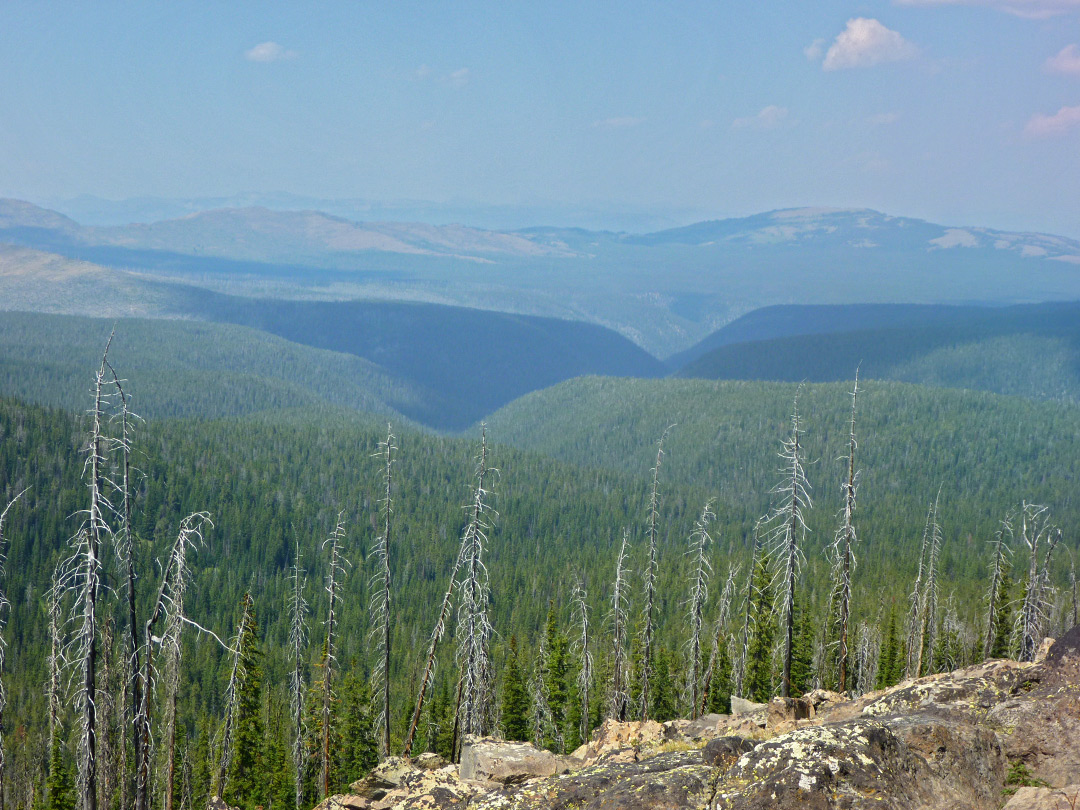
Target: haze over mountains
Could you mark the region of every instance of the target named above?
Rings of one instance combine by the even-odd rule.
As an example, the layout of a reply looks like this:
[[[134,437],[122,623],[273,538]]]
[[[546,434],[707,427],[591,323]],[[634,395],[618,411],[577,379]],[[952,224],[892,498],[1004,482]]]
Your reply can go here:
[[[1038,399],[1080,400],[1080,307],[1067,302],[1080,298],[1080,242],[1050,235],[948,227],[866,210],[796,209],[639,234],[547,227],[502,232],[456,225],[353,221],[321,212],[241,208],[213,210],[146,224],[87,227],[61,214],[13,199],[0,202],[0,306],[8,310],[112,318],[162,318],[209,322],[199,333],[170,331],[177,342],[237,344],[234,356],[214,360],[215,368],[249,374],[243,357],[272,357],[266,334],[288,341],[293,365],[348,378],[349,394],[333,395],[310,383],[296,402],[314,401],[410,419],[437,429],[462,429],[525,394],[583,375],[818,381],[847,380],[861,362],[864,376],[1007,393]],[[91,355],[107,324],[90,328],[32,319],[18,321],[18,341],[5,347],[7,364],[27,364],[35,331],[61,333]],[[297,374],[260,359],[257,401],[277,408]],[[131,323],[134,334],[151,334],[149,323]],[[146,356],[148,374],[160,364]]]
[[[85,227],[62,215],[20,201],[0,201],[0,241],[165,280],[240,294],[292,298],[410,300],[588,321],[612,328],[658,357],[684,350],[733,318],[765,305],[797,303],[1013,303],[1074,299],[1080,286],[1080,243],[1062,237],[943,226],[866,210],[797,209],[643,234],[538,227],[510,232],[408,223],[357,223],[313,211],[285,212],[254,208],[200,212],[177,220],[113,227]]]

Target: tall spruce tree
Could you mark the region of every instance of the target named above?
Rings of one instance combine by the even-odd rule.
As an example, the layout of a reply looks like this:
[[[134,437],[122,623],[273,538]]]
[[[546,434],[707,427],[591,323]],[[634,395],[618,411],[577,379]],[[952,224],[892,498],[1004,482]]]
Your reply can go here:
[[[529,732],[529,699],[516,636],[511,635],[502,691],[501,712],[502,729],[505,739],[512,741],[528,741],[530,737]]]

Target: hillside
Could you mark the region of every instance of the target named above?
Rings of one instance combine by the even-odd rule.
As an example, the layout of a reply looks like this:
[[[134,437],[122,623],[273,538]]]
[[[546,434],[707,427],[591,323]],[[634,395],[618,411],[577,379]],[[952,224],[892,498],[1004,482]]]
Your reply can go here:
[[[19,201],[0,201],[0,240],[113,267],[152,272],[167,279],[239,294],[340,300],[366,298],[433,302],[587,321],[612,328],[658,356],[683,351],[734,318],[761,307],[793,303],[1011,303],[1076,299],[1080,289],[1080,243],[1063,237],[941,225],[867,210],[795,209],[709,222],[648,234],[626,234],[568,228],[534,228],[500,231],[409,223],[358,223],[312,211],[287,212],[250,208],[204,212],[150,224],[92,228]]]
[[[437,395],[393,376],[369,361],[354,356],[306,347],[247,327],[186,321],[127,319],[112,320],[25,313],[0,314],[0,392],[29,401],[80,412],[87,406],[87,392],[111,329],[117,332],[109,354],[128,379],[125,392],[133,398],[133,410],[145,418],[195,417],[209,419],[274,410],[303,408],[315,413],[342,408],[376,424],[384,418],[401,419],[403,410],[421,416],[440,410]]]
[[[965,388],[1043,399],[1080,400],[1080,304],[1067,303],[991,308],[881,306],[807,307],[775,308],[748,315],[699,344],[688,356],[702,352],[678,371],[678,376],[711,379],[739,379],[822,382],[849,379],[858,365],[863,378],[888,379],[954,388]],[[706,345],[719,346],[705,352]]]
[[[946,536],[972,550],[994,534],[1004,513],[1022,500],[1049,504],[1064,526],[1080,519],[1080,501],[1065,480],[1080,472],[1073,448],[1080,448],[1080,407],[888,382],[867,381],[861,385],[857,423],[861,474],[859,514],[872,570],[893,568],[906,562],[887,556],[918,541],[927,505],[940,485]],[[517,400],[488,418],[489,430],[509,444],[583,466],[647,475],[655,456],[655,443],[667,426],[673,425],[665,443],[664,480],[678,486],[691,485],[718,494],[720,510],[744,515],[744,533],[769,509],[771,488],[778,483],[779,448],[790,427],[792,404],[798,385],[782,383],[665,379],[652,381],[589,378],[573,380]],[[815,507],[810,521],[812,546],[820,549],[831,540],[838,511],[850,412],[850,383],[803,385],[798,399]],[[1065,477],[1055,484],[1043,476],[1050,471]]]

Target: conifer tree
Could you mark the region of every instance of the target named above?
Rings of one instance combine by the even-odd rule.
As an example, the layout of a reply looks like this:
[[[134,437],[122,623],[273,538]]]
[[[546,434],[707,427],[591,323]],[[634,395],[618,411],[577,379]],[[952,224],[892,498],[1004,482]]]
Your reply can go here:
[[[759,554],[751,580],[750,592],[752,597],[749,613],[751,620],[748,634],[746,673],[743,691],[745,697],[758,702],[766,702],[772,695],[772,663],[771,659],[776,633],[776,613],[769,584],[768,560],[766,554]]]
[[[885,639],[881,649],[875,684],[875,689],[883,689],[899,682],[903,675],[902,662],[902,649],[897,627],[896,615],[894,610],[890,610],[888,624]]]
[[[672,670],[674,666],[671,652],[665,647],[661,645],[656,657],[650,714],[657,722],[665,722],[678,716],[678,709]]]
[[[730,706],[730,696],[733,685],[732,681],[733,667],[730,647],[733,642],[727,630],[730,617],[732,601],[735,591],[735,584],[739,569],[739,565],[731,565],[719,602],[719,607],[713,635],[713,648],[703,681],[701,713],[708,711],[728,714],[728,710],[721,711],[717,706]]]
[[[304,569],[300,568],[301,556],[299,538],[295,545],[295,556],[291,574],[292,590],[290,605],[290,619],[289,644],[291,656],[290,691],[290,705],[292,717],[292,744],[291,749],[293,762],[294,806],[298,810],[303,803],[304,736],[303,707],[305,658],[307,643],[307,625],[308,605],[304,595],[306,580]]]
[[[564,753],[565,743],[564,727],[568,705],[569,691],[568,674],[569,668],[567,639],[559,629],[553,601],[551,600],[545,626],[543,656],[540,661],[542,682],[547,705],[550,712],[550,725],[543,739],[544,747],[557,753]]]
[[[511,634],[507,663],[504,678],[501,707],[501,718],[504,737],[510,741],[527,741],[529,737],[529,699],[516,636]]]
[[[2,680],[0,680],[0,810],[4,808],[5,778],[5,770],[6,762],[3,732],[4,730],[3,720],[7,697]],[[7,615],[10,610],[10,604],[6,596],[6,586],[0,586],[0,674],[2,674],[6,649],[6,643],[3,636],[3,631],[7,621]],[[0,577],[6,577],[6,549],[3,531],[3,524],[8,512],[12,506],[26,491],[25,489],[8,502],[0,515]]]

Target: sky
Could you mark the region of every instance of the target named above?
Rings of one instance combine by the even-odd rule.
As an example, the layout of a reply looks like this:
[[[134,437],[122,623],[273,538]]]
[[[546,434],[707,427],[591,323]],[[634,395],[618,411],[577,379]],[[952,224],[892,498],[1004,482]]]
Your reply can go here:
[[[950,224],[1044,231],[1080,238],[1080,0],[949,0],[698,2],[384,2],[50,2],[0,2],[0,194],[40,202],[87,194],[112,199],[148,196],[182,198],[280,192],[317,197],[545,207],[654,210],[686,221],[801,206],[863,207]]]

